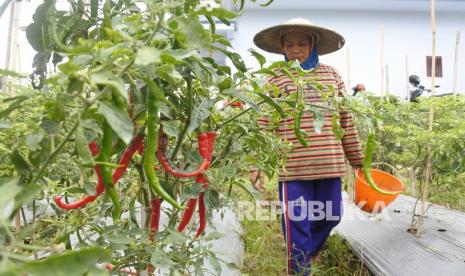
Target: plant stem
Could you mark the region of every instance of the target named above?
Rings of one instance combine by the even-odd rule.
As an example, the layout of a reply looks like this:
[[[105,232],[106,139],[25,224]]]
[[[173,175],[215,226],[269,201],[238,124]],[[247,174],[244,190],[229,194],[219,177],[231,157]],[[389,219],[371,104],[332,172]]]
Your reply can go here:
[[[253,109],[253,107],[250,107],[248,108],[234,116],[227,120],[223,123],[220,125],[216,127],[215,131],[217,131],[219,130],[226,125],[231,122],[235,120],[246,113]],[[256,105],[259,106],[266,102],[267,101],[263,100]]]

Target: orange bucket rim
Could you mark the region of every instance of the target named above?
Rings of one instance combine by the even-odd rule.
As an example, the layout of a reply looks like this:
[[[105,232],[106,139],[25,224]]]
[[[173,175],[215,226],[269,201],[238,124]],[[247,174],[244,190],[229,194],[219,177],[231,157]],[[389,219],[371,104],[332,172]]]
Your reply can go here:
[[[386,174],[393,178],[401,184],[401,190],[397,190],[385,189],[391,192],[396,192],[394,193],[400,194],[405,190],[405,186],[403,182],[397,177],[387,172],[377,169],[372,168],[369,170],[373,171],[380,172],[378,173]],[[355,174],[356,178],[360,180],[360,182],[367,186],[369,186],[369,182],[368,184],[363,178],[362,180],[358,175],[360,171],[363,175],[363,168],[357,168]]]

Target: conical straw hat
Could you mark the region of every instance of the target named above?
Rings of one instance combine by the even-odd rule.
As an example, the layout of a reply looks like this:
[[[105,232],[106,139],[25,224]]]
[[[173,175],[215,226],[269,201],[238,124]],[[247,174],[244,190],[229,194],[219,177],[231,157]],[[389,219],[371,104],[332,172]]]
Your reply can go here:
[[[301,32],[310,36],[316,39],[319,55],[324,55],[338,50],[343,47],[345,41],[343,37],[338,33],[329,29],[318,26],[303,18],[294,18],[282,24],[278,25],[263,30],[256,34],[254,38],[254,42],[256,46],[268,52],[280,54],[284,54],[284,53],[281,47],[281,38],[286,34],[290,32]]]

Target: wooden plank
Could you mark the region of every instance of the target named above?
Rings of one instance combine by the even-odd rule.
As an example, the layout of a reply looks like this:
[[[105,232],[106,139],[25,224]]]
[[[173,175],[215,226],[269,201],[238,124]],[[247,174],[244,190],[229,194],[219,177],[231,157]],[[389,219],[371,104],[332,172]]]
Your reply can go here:
[[[465,275],[465,230],[463,226],[465,222],[465,213],[435,205],[427,203],[427,210],[422,229],[422,235],[418,237],[406,231],[410,226],[412,212],[416,199],[401,194],[381,215],[371,215],[360,210],[352,203],[347,203],[347,194],[344,198],[345,213],[342,222],[337,226],[336,231],[347,239],[352,249],[375,275],[393,275],[397,276],[408,275],[444,275],[451,276]]]

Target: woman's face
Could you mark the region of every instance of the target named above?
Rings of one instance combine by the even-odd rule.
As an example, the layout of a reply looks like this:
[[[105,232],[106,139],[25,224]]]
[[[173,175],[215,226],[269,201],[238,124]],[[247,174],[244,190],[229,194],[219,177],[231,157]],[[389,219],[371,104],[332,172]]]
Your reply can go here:
[[[301,64],[305,61],[311,52],[312,46],[309,37],[302,33],[296,32],[292,32],[287,34],[283,38],[283,49],[285,53],[289,60],[298,60]]]

